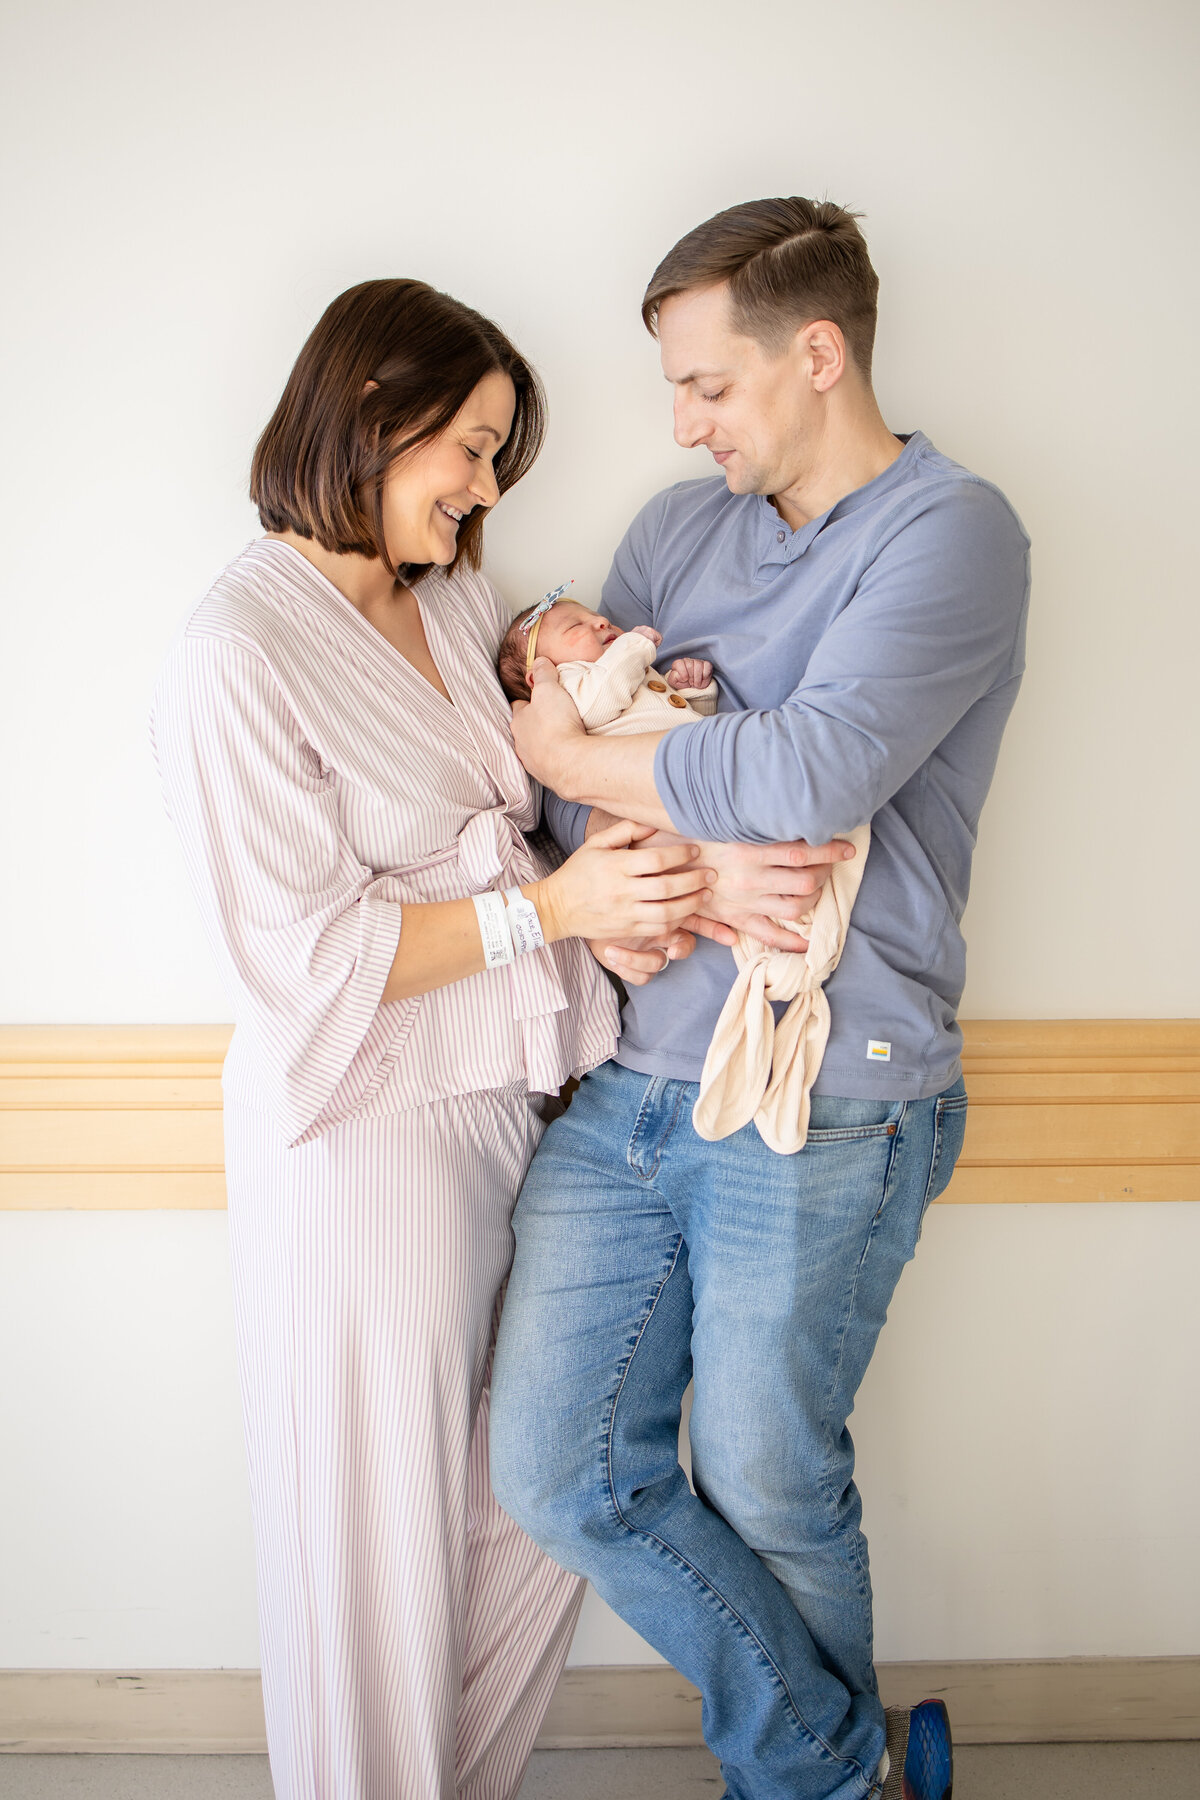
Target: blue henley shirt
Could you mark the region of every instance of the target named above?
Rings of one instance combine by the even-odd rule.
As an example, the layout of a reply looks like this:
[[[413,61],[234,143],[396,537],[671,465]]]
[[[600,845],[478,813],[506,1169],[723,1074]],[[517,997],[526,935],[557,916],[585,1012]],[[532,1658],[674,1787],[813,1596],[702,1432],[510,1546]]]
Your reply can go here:
[[[803,838],[816,845],[869,819],[873,840],[842,959],[827,985],[833,1025],[815,1093],[862,1098],[923,1098],[938,1093],[958,1077],[961,1040],[955,1014],[965,979],[965,944],[960,930],[978,821],[1022,673],[1029,583],[1028,536],[1002,492],[944,456],[918,431],[884,473],[793,533],[765,496],[730,494],[722,476],[679,484],[650,500],[615,553],[601,608],[622,630],[647,622],[663,634],[659,663],[689,655],[712,661],[721,691],[716,716],[668,731],[656,752],[657,792],[681,833],[701,839],[761,843]],[[701,939],[693,955],[629,994],[618,1060],[636,1071],[698,1081],[710,1037],[736,971],[730,950]],[[581,843],[588,810],[547,795],[547,821],[565,850]]]

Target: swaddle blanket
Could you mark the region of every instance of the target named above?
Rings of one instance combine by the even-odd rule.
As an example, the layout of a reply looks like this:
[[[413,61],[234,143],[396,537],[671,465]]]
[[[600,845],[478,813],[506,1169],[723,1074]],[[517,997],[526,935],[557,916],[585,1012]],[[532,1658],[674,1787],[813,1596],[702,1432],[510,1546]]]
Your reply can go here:
[[[807,1139],[811,1089],[819,1071],[830,1029],[830,1006],[822,987],[840,959],[855,899],[862,881],[870,840],[868,824],[844,835],[856,848],[855,857],[836,864],[812,911],[800,924],[810,944],[806,953],[774,951],[741,931],[733,953],[739,971],[718,1020],[704,1064],[692,1121],[697,1134],[708,1141],[720,1141],[753,1120],[767,1147],[783,1155],[803,1149]],[[776,1025],[772,1002],[790,1002]]]

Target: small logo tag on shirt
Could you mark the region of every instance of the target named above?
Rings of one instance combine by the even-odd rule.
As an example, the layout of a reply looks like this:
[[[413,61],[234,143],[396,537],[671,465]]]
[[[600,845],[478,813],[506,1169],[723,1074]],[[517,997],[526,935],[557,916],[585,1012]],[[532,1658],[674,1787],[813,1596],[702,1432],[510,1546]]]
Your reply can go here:
[[[891,1051],[891,1046],[890,1042],[875,1040],[868,1040],[867,1053],[868,1059],[873,1060],[890,1061]]]

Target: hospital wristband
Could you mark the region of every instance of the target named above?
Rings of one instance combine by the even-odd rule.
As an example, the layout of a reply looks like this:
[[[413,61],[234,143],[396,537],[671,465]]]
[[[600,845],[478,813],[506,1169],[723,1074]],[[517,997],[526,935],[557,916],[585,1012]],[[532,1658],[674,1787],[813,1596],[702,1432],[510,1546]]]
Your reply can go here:
[[[522,955],[545,946],[545,940],[536,908],[533,902],[523,895],[518,886],[505,890],[504,896],[508,903],[507,912],[507,923],[516,955]]]
[[[490,891],[471,897],[477,914],[485,959],[485,967],[489,969],[512,963],[515,954],[513,939],[510,933],[504,900],[500,894]]]

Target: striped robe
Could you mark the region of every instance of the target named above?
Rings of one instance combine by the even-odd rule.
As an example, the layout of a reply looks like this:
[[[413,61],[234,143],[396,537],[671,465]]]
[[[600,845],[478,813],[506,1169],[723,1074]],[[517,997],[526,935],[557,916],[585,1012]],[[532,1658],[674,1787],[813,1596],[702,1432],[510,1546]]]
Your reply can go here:
[[[537,1098],[613,1054],[618,1023],[610,989],[582,945],[571,939],[414,999],[380,1005],[408,903],[447,899],[534,879],[545,872],[523,834],[537,822],[538,800],[515,756],[494,660],[509,612],[481,575],[435,571],[416,586],[429,648],[453,702],[446,701],[291,545],[260,539],[223,573],[172,647],[156,693],[151,732],[167,801],[235,1011],[236,1028],[225,1070],[226,1155],[239,1361],[255,1523],[268,1743],[277,1800],[500,1800],[514,1792],[570,1642],[581,1591],[496,1508],[487,1478],[486,1381],[498,1291],[511,1258],[510,1211],[543,1127]]]

